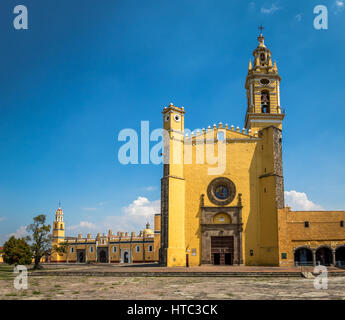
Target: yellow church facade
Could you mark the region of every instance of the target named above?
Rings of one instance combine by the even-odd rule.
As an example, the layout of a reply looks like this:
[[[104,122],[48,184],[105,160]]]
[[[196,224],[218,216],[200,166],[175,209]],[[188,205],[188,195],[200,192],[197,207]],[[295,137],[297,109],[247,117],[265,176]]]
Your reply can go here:
[[[344,261],[345,229],[341,226],[345,218],[345,212],[294,212],[284,205],[284,187],[282,153],[282,133],[285,114],[280,102],[280,77],[276,62],[272,63],[272,54],[264,43],[264,36],[260,34],[257,47],[253,53],[254,59],[249,64],[245,87],[247,104],[243,129],[222,123],[188,133],[184,125],[185,119],[185,109],[171,104],[163,109],[164,145],[164,155],[163,176],[161,180],[161,238],[160,263],[169,267],[178,266],[197,266],[202,264],[229,265],[259,265],[276,266],[306,264],[338,264]]]
[[[53,247],[67,242],[66,252],[62,254],[52,251],[51,263],[116,263],[159,262],[162,266],[174,267],[197,266],[206,264],[227,265],[293,266],[300,265],[345,265],[345,211],[292,211],[284,202],[284,185],[282,151],[283,124],[285,113],[280,101],[280,77],[276,62],[272,63],[272,54],[264,42],[264,36],[260,34],[257,47],[253,52],[254,59],[250,61],[245,82],[245,92],[247,100],[243,128],[221,123],[191,132],[185,128],[185,109],[171,104],[163,109],[164,156],[163,175],[161,182],[161,213],[154,216],[154,231],[148,226],[138,234],[118,231],[115,236],[110,229],[106,235],[70,237],[65,236],[65,226],[62,209],[58,207],[53,225]]]
[[[85,239],[80,233],[77,237],[65,236],[65,224],[63,218],[63,212],[60,206],[56,212],[53,224],[52,243],[53,249],[50,262],[55,263],[142,263],[157,262],[159,259],[160,235],[160,214],[154,215],[154,230],[150,230],[150,225],[146,223],[146,228],[137,235],[133,232],[118,232],[115,236],[110,229],[107,235],[98,233],[96,237],[92,237],[90,232]],[[58,253],[53,247],[66,243],[65,253]]]

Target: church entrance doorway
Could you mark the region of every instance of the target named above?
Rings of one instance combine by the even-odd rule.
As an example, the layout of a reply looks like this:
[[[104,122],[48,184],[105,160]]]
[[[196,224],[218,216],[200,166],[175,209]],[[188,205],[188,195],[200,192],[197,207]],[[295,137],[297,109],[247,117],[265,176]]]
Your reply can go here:
[[[126,250],[124,253],[124,263],[128,263],[129,262],[128,253]]]
[[[201,251],[201,264],[237,265],[243,265],[242,250],[242,233],[243,231],[241,198],[239,195],[239,202],[237,206],[231,207],[214,207],[202,206],[201,223],[201,232],[202,236]]]
[[[218,253],[214,253],[213,256],[213,260],[214,258],[213,264],[218,265],[220,264],[220,254]]]
[[[81,263],[85,263],[85,250],[77,250],[77,262]]]
[[[211,239],[211,249],[212,263],[216,265],[232,265],[233,263],[232,259],[234,251],[234,240],[233,236],[212,236]]]
[[[225,264],[227,265],[231,265],[232,264],[231,253],[225,253]]]
[[[103,263],[107,263],[108,262],[107,253],[106,249],[101,249],[99,252],[99,262]]]

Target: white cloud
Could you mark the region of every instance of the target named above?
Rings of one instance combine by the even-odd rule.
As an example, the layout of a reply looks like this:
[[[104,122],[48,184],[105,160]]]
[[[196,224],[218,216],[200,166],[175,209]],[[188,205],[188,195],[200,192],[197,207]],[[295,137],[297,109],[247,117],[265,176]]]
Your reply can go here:
[[[306,194],[307,193],[300,192],[294,191],[296,190],[292,190],[290,191],[286,191],[284,192],[285,198],[285,203],[286,205],[291,207],[292,210],[298,211],[299,210],[304,211],[321,210],[325,210],[319,205],[314,203],[310,200],[308,198]]]
[[[261,7],[261,13],[264,14],[272,14],[277,11],[281,9],[282,8],[279,8],[276,4],[272,3],[270,7]]]
[[[0,217],[0,222],[4,221],[8,218],[4,216],[5,217]]]
[[[295,18],[299,23],[302,19],[302,14],[300,13],[296,15]]]
[[[17,237],[15,238],[19,238],[26,237],[28,234],[26,230],[27,227],[25,226],[21,226],[21,227],[17,229],[14,233],[9,234],[4,237],[9,238],[12,236]]]
[[[139,196],[138,199],[134,200],[128,207],[123,208],[123,210],[126,216],[130,217],[141,218],[148,218],[152,216],[156,213],[160,211],[160,200],[158,200],[151,202],[145,197],[143,197]]]
[[[336,0],[335,2],[336,6],[343,8],[344,8],[344,1]]]
[[[140,196],[126,207],[122,208],[123,216],[107,216],[105,222],[104,227],[108,229],[112,229],[114,232],[119,231],[129,231],[127,232],[135,231],[137,232],[144,229],[147,222],[151,223],[151,227],[153,230],[153,222],[154,214],[160,212],[160,200],[151,201],[145,197]]]
[[[81,221],[79,224],[70,226],[67,226],[67,230],[72,230],[80,232],[83,231],[88,231],[97,229],[97,228],[96,224],[86,221]]]
[[[74,236],[78,233],[82,233],[84,237],[86,232],[107,233],[110,228],[116,235],[117,231],[129,232],[134,231],[137,233],[141,230],[145,229],[145,226],[148,221],[151,225],[152,230],[153,226],[154,214],[160,212],[160,200],[151,201],[145,197],[140,196],[127,206],[121,209],[123,215],[112,215],[106,216],[104,220],[94,223],[86,221],[81,221],[78,225],[66,226],[67,230],[72,231],[74,234],[65,234],[68,235]]]
[[[345,7],[345,4],[343,0],[336,0],[333,5],[333,11],[336,15],[337,14],[343,11]]]

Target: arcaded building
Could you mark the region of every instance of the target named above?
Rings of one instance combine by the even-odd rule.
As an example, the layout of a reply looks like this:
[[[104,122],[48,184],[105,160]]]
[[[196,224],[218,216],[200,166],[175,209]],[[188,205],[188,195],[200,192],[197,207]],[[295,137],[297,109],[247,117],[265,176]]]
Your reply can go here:
[[[154,231],[150,229],[150,224],[146,224],[146,228],[141,231],[137,235],[133,232],[118,232],[115,236],[110,229],[107,235],[98,233],[95,238],[89,233],[86,238],[79,234],[78,237],[71,237],[65,236],[65,224],[61,207],[56,210],[55,219],[53,223],[53,234],[52,247],[63,243],[67,243],[66,251],[63,255],[53,251],[51,258],[51,262],[56,263],[87,263],[91,262],[106,263],[136,263],[157,262],[159,258],[160,236],[160,214],[154,215]]]
[[[247,104],[244,108],[244,128],[227,124],[230,114],[225,116],[222,122],[198,130],[188,131],[185,126],[186,110],[172,103],[163,110],[163,125],[166,134],[164,138],[164,159],[163,176],[161,180],[161,241],[160,262],[167,266],[195,266],[207,264],[290,266],[304,264],[338,264],[345,263],[345,211],[331,212],[292,211],[284,204],[284,183],[282,154],[283,124],[285,112],[280,100],[280,87],[281,79],[276,62],[272,63],[272,52],[265,46],[263,34],[258,37],[258,45],[253,52],[254,59],[250,60],[243,92],[246,96]]]
[[[293,211],[288,207],[278,211],[279,246],[280,256],[280,265],[324,265],[328,265],[345,266],[345,211]]]

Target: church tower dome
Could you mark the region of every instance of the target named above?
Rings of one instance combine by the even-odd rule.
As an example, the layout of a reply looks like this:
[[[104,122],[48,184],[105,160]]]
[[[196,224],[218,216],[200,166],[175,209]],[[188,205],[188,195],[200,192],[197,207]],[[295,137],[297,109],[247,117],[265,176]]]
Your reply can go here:
[[[146,225],[146,228],[143,232],[145,236],[154,235],[154,233],[152,229],[151,230],[150,225],[148,222]]]

